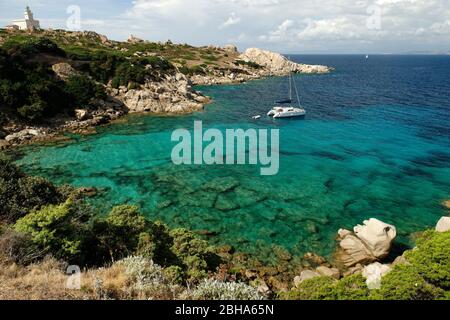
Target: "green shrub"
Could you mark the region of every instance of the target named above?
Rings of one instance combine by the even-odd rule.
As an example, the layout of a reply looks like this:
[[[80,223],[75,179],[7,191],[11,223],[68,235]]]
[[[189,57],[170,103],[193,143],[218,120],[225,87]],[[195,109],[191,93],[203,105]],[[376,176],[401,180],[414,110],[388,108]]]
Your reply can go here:
[[[18,114],[25,119],[31,122],[35,122],[44,118],[45,112],[47,108],[47,107],[46,103],[42,101],[38,101],[30,105],[25,105],[17,109]]]
[[[0,220],[8,222],[15,222],[18,218],[22,217],[32,210],[37,209],[49,204],[56,204],[62,202],[64,198],[59,192],[56,187],[44,178],[25,176],[19,168],[8,158],[4,156],[0,156]]]
[[[86,245],[90,237],[88,226],[88,222],[91,217],[90,212],[86,211],[75,202],[70,199],[63,204],[46,206],[38,210],[34,210],[24,217],[19,219],[13,227],[16,231],[30,235],[33,242],[43,250],[51,254],[58,259],[63,259],[71,263],[82,264],[85,250],[94,250]]]
[[[279,298],[283,300],[336,300],[337,296],[335,288],[337,281],[330,277],[315,277],[310,279],[305,280],[299,285],[297,289],[291,291],[279,293]]]
[[[380,289],[371,291],[370,298],[378,300],[433,300],[443,296],[443,290],[436,287],[426,282],[424,278],[419,274],[414,266],[406,264],[401,265],[397,265],[387,274],[382,279]]]
[[[56,43],[49,39],[44,37],[34,37],[28,38],[24,41],[16,41],[19,39],[13,37],[5,42],[3,45],[4,48],[14,54],[19,55],[27,56],[34,55],[40,53],[48,53],[60,56],[65,56],[65,53]]]
[[[103,90],[93,81],[88,77],[84,75],[73,75],[69,77],[69,78],[66,84],[66,91],[75,101],[77,107],[83,107],[89,104],[90,100],[99,96]]]
[[[198,75],[206,75],[206,72],[204,68],[207,65],[201,66],[202,65],[198,65],[190,68],[186,66],[179,68],[179,71],[184,74],[189,76]]]
[[[367,300],[369,295],[369,290],[366,285],[364,277],[360,274],[355,274],[343,278],[338,281],[330,277],[315,277],[304,281],[295,289],[291,291],[279,293],[280,299],[289,300]]]
[[[419,274],[428,282],[438,287],[448,290],[450,289],[450,232],[439,233],[434,231],[426,231],[417,241],[416,248],[405,253],[405,256],[409,262],[413,265]]]
[[[255,69],[259,69],[263,67],[262,66],[254,62],[241,60],[236,60],[234,64],[240,66],[241,65],[250,67]]]
[[[13,108],[18,105],[19,101],[20,101],[19,97],[19,93],[21,89],[21,84],[12,82],[8,79],[0,79],[0,106],[3,110],[3,107]],[[6,74],[2,72],[0,72],[0,76],[2,74]]]
[[[366,280],[360,273],[344,277],[337,282],[334,288],[335,295],[337,300],[364,300],[368,299],[370,292],[366,284]]]
[[[0,153],[0,179],[7,181],[17,180],[25,176],[25,175],[22,171],[18,166],[14,164],[10,157],[9,157],[2,153]]]
[[[173,239],[173,245],[171,249],[176,256],[181,260],[186,269],[188,280],[195,281],[206,277],[208,270],[211,270],[218,266],[219,262],[218,256],[214,253],[214,249],[206,241],[199,239],[197,235],[192,232],[181,228],[170,230],[170,235]]]
[[[93,224],[93,229],[98,241],[98,262],[100,262],[108,256],[111,261],[124,258],[129,255],[133,255],[139,248],[142,252],[143,240],[148,241],[147,248],[153,248],[152,243],[152,237],[148,232],[150,225],[135,206],[124,205],[113,208],[106,218],[98,220]],[[154,253],[150,252],[146,255],[152,257]]]
[[[168,267],[163,270],[165,276],[171,283],[176,284],[180,284],[181,286],[185,280],[185,274],[180,266],[176,266],[174,265]]]

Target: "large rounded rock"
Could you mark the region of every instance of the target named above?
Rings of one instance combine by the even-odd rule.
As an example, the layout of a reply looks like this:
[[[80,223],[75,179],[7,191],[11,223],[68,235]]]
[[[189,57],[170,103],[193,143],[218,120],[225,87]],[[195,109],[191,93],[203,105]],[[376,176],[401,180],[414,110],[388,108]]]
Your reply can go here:
[[[442,217],[438,222],[435,229],[438,232],[445,232],[450,230],[450,217]]]
[[[394,240],[396,236],[396,228],[392,225],[387,224],[377,219],[372,218],[364,221],[362,225],[358,225],[354,227],[354,232],[357,237],[366,245],[373,255],[377,258],[382,258],[388,255],[389,251],[391,247],[392,240]]]
[[[336,262],[345,266],[350,267],[359,264],[366,264],[380,260],[388,255],[392,242],[396,236],[396,230],[394,226],[385,223],[376,219],[372,218],[363,222],[363,225],[357,225],[352,232],[348,230],[339,229],[339,245],[335,255]]]

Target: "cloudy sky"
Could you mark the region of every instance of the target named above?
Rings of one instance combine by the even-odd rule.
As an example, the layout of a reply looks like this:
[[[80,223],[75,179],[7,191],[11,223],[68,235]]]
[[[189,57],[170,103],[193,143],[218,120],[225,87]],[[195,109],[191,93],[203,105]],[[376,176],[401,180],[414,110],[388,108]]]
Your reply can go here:
[[[11,19],[22,17],[25,5],[29,4],[43,27],[94,30],[116,40],[126,39],[130,34],[149,40],[164,41],[168,39],[178,43],[189,43],[194,45],[223,44],[234,43],[241,49],[252,47],[258,47],[290,53],[450,53],[450,0],[187,0],[54,0],[0,0],[0,25],[7,25]],[[81,18],[78,24],[78,10]]]

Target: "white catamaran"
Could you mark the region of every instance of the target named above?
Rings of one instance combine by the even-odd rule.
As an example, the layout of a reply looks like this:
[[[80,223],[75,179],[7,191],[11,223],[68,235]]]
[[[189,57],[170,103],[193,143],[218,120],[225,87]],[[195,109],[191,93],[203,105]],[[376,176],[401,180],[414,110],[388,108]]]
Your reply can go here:
[[[269,116],[273,116],[273,118],[301,117],[305,116],[306,112],[304,108],[300,104],[299,96],[297,88],[293,79],[292,72],[289,75],[289,99],[282,100],[275,102],[279,105],[286,105],[284,106],[278,106],[269,111],[267,115]],[[292,84],[294,87],[298,104],[298,108],[291,106],[292,102]]]

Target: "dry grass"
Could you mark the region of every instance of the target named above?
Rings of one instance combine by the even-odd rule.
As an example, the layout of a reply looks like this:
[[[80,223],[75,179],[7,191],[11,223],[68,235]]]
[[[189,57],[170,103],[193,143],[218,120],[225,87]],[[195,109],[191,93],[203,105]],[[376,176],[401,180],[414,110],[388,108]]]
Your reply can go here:
[[[65,299],[83,299],[81,292],[67,289],[66,284],[68,277],[61,271],[62,267],[59,263],[52,259],[46,259],[41,263],[31,265],[27,267],[22,267],[15,264],[6,265],[2,265],[0,271],[0,299],[7,300],[42,300]]]
[[[76,300],[117,299],[128,299],[132,298],[127,291],[129,281],[122,266],[114,265],[108,268],[104,268],[89,270],[81,273],[81,289],[70,289],[66,286],[70,277],[64,272],[65,266],[53,259],[48,258],[41,262],[25,267],[17,265],[13,263],[7,264],[4,263],[0,264],[0,300]]]

